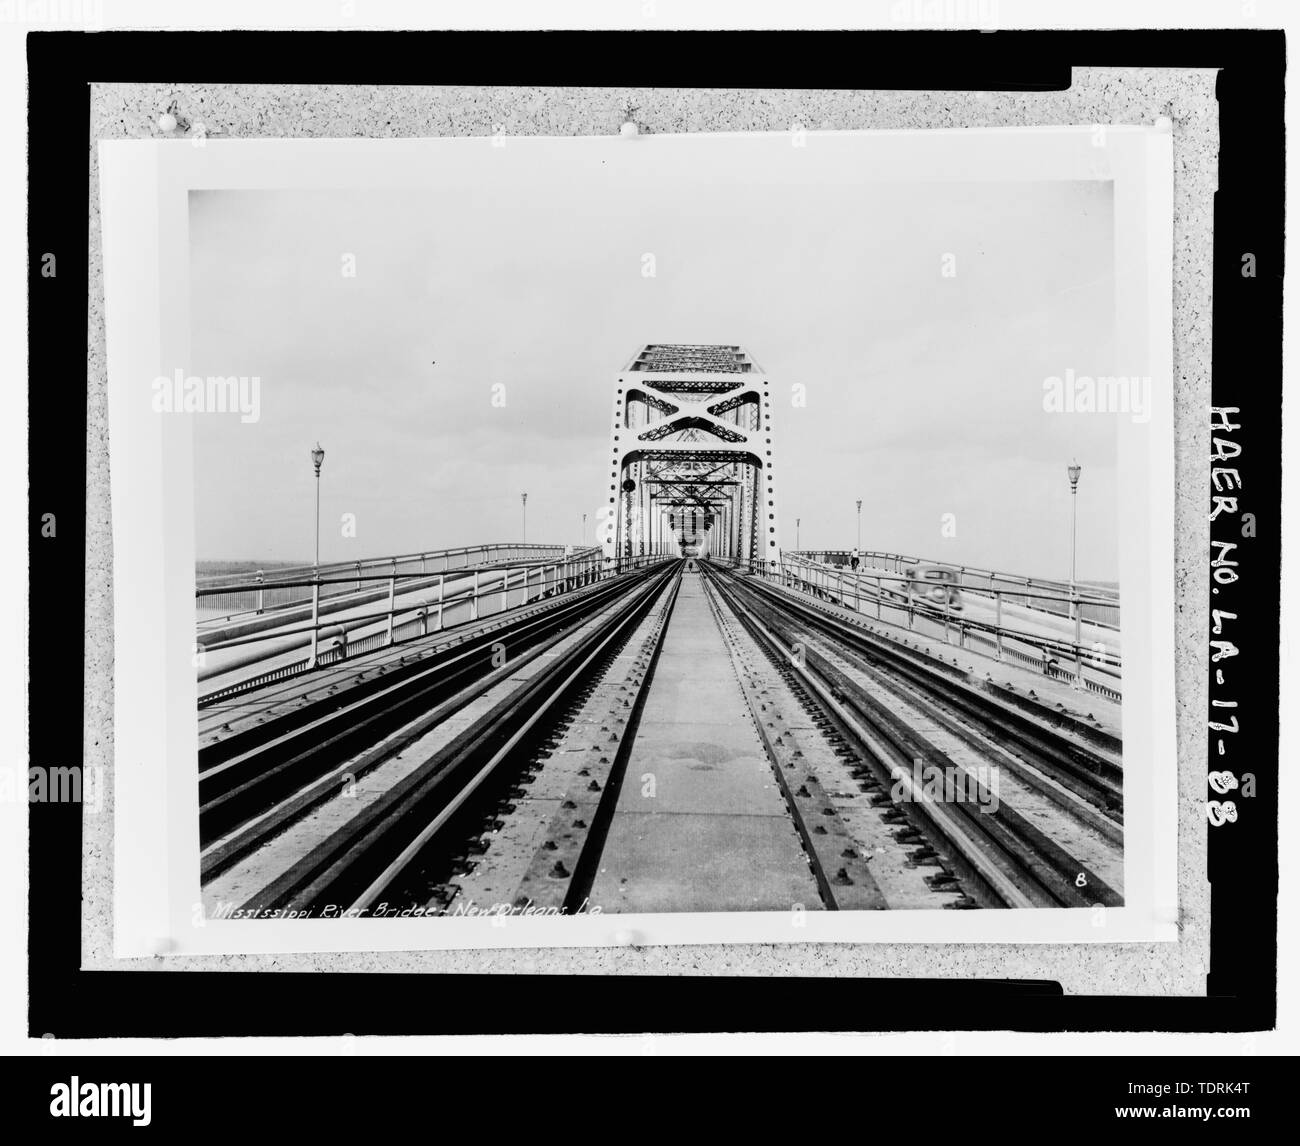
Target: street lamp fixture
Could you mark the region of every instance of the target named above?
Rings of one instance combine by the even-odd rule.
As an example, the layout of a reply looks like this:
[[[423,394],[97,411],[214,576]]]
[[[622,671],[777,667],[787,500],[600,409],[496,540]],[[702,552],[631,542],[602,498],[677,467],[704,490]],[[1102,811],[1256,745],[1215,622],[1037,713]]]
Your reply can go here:
[[[1083,686],[1080,646],[1081,607],[1077,599],[1076,583],[1077,579],[1076,561],[1077,545],[1077,490],[1082,468],[1075,458],[1067,468],[1067,475],[1070,483],[1071,495],[1070,600],[1070,612],[1074,625],[1074,631],[1076,670],[1073,687],[1080,690]]]
[[[1077,489],[1082,467],[1075,460],[1067,468],[1067,474],[1069,479],[1071,492],[1071,567],[1070,578],[1071,592],[1073,593],[1076,580],[1076,548],[1077,526]]]
[[[317,441],[315,447],[309,452],[313,464],[316,481],[316,517],[315,540],[315,566],[319,567],[319,530],[320,508],[320,480],[321,468],[325,455],[324,450]]]

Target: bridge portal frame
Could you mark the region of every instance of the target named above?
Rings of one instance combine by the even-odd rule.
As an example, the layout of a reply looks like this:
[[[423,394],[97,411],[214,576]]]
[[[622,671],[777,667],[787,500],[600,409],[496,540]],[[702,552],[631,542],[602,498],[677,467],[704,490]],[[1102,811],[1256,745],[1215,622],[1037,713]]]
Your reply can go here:
[[[608,488],[598,535],[607,563],[621,564],[624,560],[654,553],[674,554],[698,543],[700,553],[745,567],[775,570],[781,561],[772,422],[772,379],[737,345],[646,344],[614,379]],[[697,366],[725,363],[718,369],[670,369],[654,360],[664,351],[667,361],[698,356]],[[705,527],[687,537],[683,529],[669,528],[679,513]]]

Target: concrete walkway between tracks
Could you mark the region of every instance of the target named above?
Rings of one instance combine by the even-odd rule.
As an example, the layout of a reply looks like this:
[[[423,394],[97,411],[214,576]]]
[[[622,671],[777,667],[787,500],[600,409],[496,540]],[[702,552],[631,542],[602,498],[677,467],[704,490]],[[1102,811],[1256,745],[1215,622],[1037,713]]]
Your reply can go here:
[[[709,608],[701,574],[689,571],[684,577],[652,680],[589,902],[611,912],[791,910],[797,904],[808,910],[822,909],[819,893],[770,763],[761,744],[722,635]]]

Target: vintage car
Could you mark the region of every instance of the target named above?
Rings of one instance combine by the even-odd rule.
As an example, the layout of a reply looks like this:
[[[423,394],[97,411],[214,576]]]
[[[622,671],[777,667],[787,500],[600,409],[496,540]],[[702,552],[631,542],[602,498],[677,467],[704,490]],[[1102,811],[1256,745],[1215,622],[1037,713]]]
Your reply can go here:
[[[940,609],[959,610],[963,608],[957,571],[943,566],[923,565],[910,566],[905,570],[903,588],[909,603],[925,604]]]

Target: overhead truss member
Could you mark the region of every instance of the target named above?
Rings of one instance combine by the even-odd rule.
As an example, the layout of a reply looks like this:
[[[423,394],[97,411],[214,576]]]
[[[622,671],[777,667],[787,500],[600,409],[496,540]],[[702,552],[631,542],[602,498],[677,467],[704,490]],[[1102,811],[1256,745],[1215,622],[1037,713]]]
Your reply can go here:
[[[740,345],[646,344],[619,373],[615,382],[607,504],[598,534],[608,561],[618,564],[650,554],[706,555],[746,567],[775,567],[780,557],[773,460],[770,380]]]

